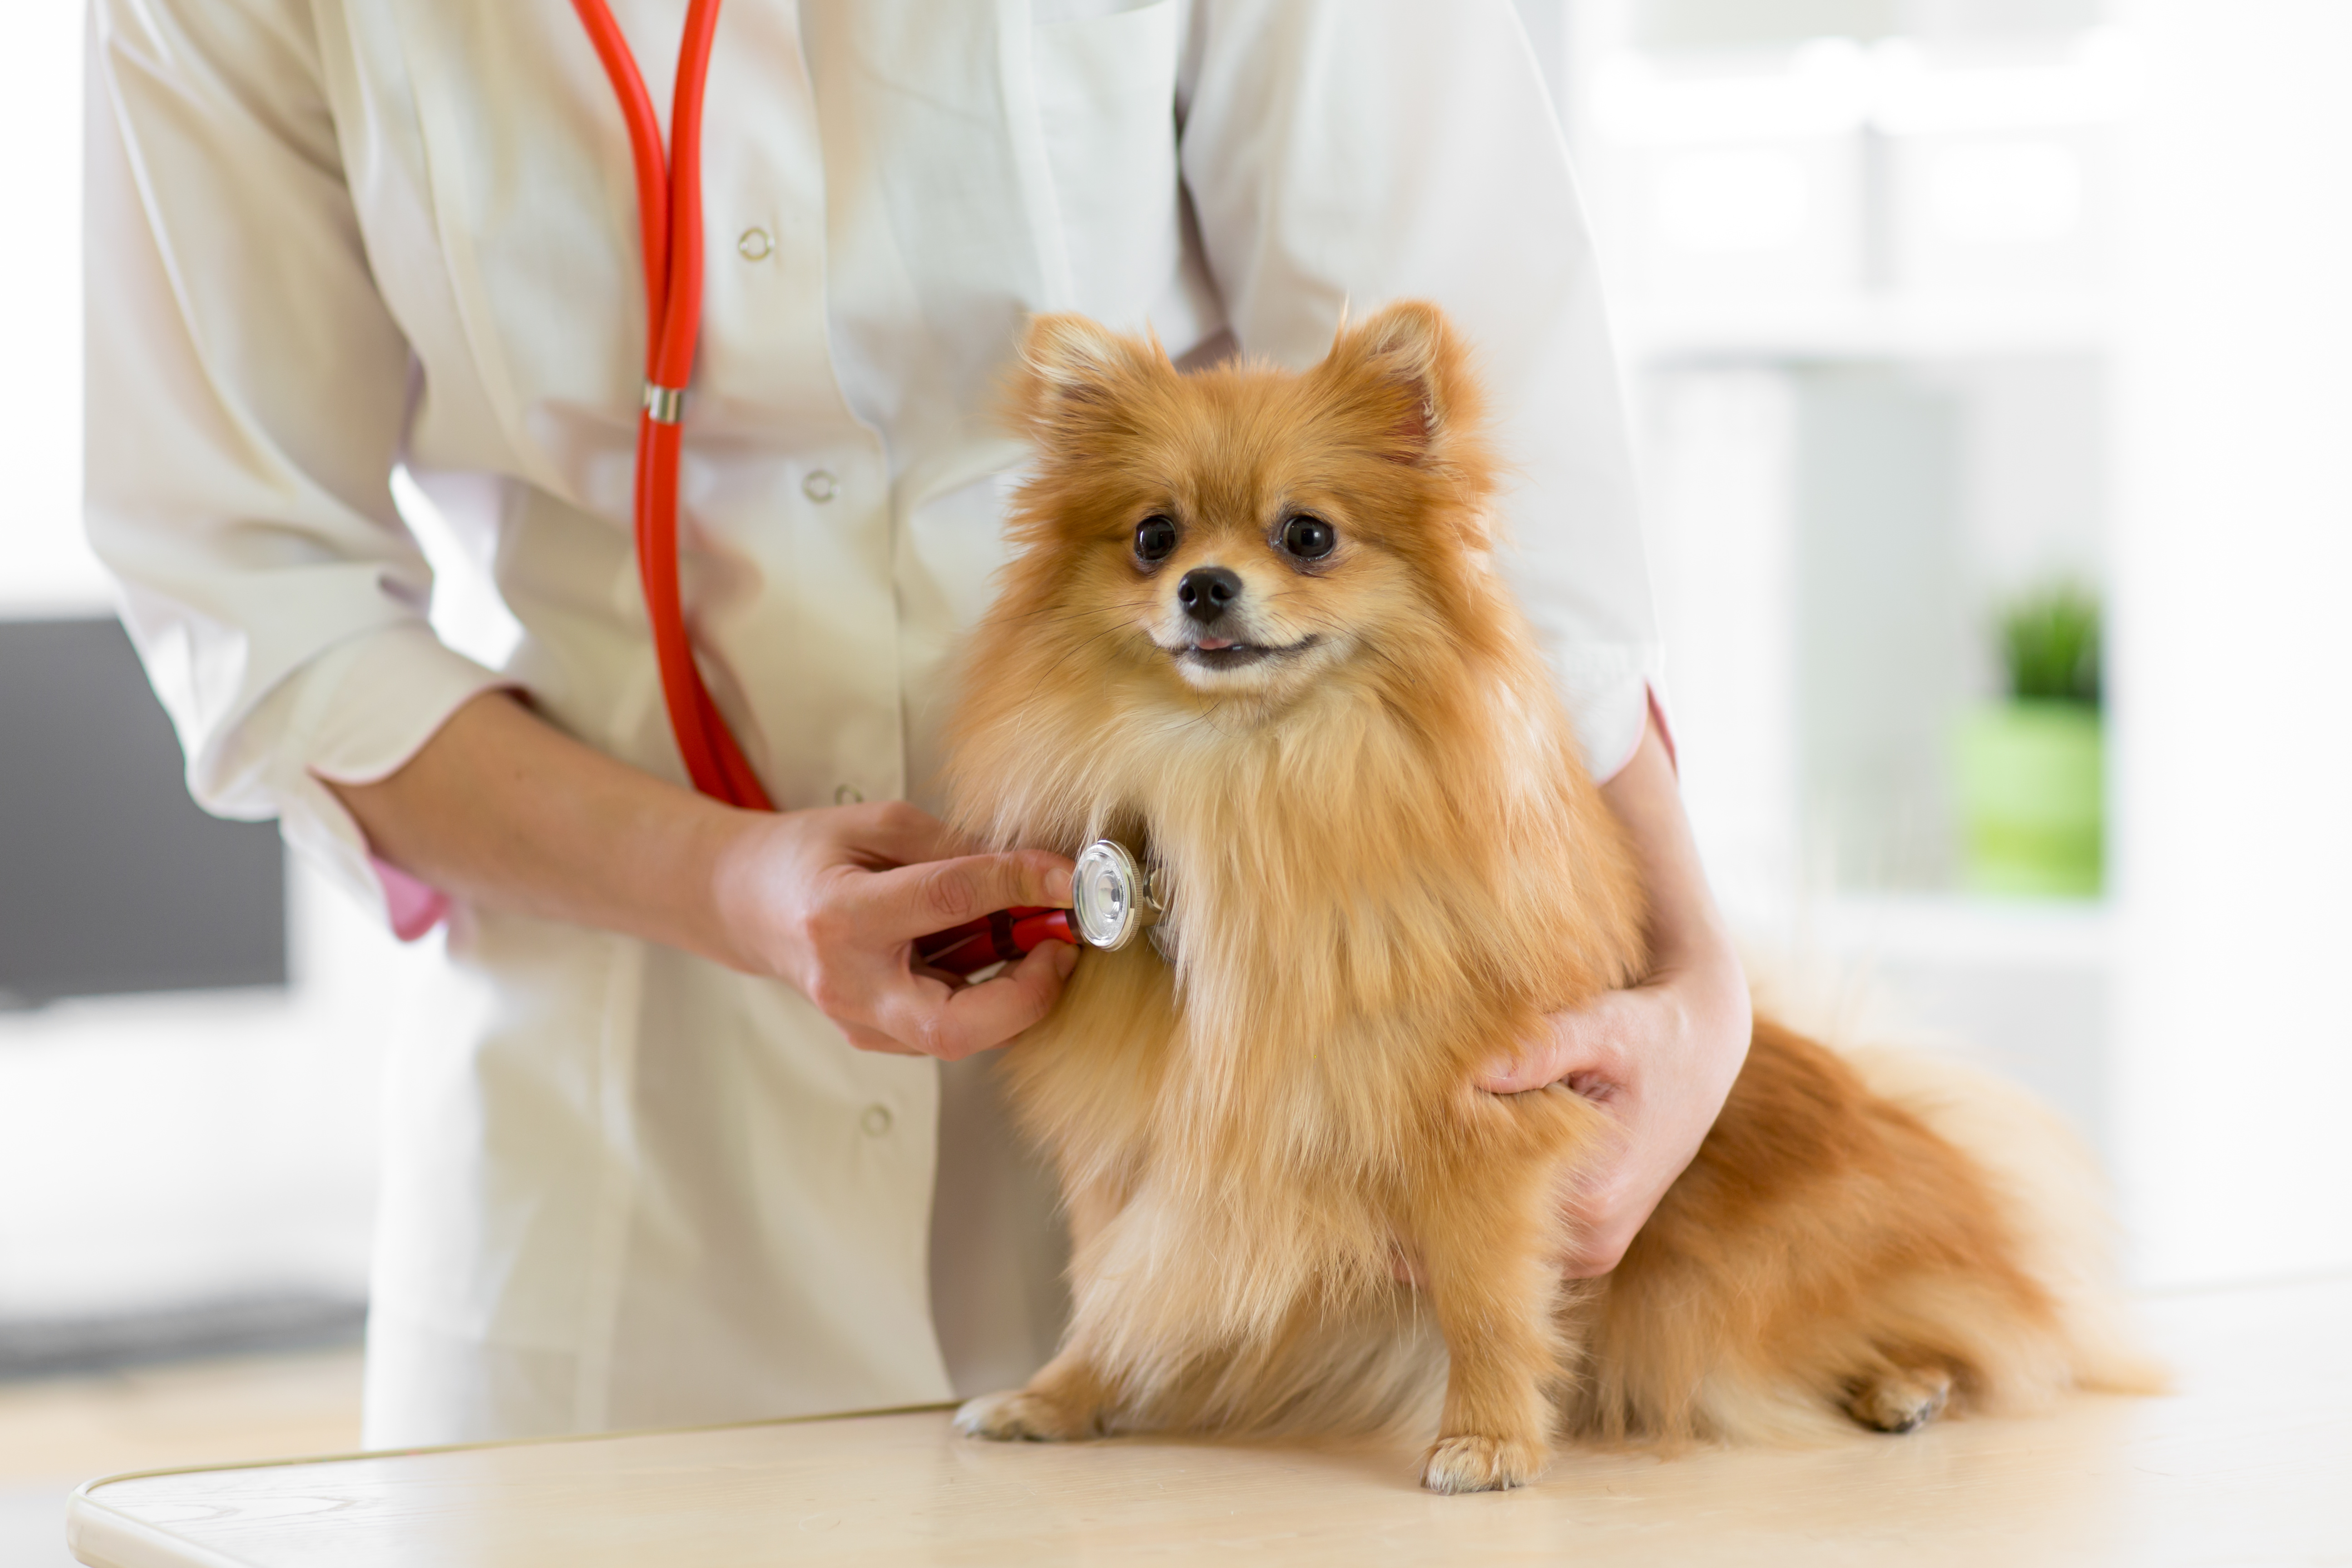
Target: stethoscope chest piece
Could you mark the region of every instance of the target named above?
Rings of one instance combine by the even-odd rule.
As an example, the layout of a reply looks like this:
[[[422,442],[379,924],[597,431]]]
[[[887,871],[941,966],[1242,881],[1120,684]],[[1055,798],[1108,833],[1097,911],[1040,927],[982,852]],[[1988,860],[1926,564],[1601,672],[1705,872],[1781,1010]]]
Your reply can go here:
[[[1115,951],[1127,945],[1139,931],[1154,923],[1164,911],[1156,889],[1126,847],[1111,839],[1100,839],[1088,846],[1076,859],[1072,889],[1072,916],[1079,935],[1089,946]]]

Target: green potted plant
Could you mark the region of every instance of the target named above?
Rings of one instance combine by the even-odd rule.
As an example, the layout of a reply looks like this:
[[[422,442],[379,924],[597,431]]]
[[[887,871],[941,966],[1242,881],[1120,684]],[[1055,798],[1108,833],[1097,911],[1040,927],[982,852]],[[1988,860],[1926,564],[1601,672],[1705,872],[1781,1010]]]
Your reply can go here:
[[[2075,584],[2057,584],[2022,595],[2000,608],[1997,623],[2009,689],[2008,700],[1981,707],[1965,717],[1955,746],[1964,844],[1964,882],[1970,891],[2006,896],[2095,897],[2103,890],[2104,752],[2101,709],[2100,608],[2095,598]]]

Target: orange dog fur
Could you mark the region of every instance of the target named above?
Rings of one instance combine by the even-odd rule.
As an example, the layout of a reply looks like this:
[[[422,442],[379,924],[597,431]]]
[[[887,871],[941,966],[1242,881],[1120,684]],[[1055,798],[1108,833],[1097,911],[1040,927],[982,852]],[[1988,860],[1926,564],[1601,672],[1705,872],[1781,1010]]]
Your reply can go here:
[[[1340,332],[1326,361],[1297,375],[1247,363],[1181,374],[1158,348],[1064,314],[1032,323],[1011,408],[1037,451],[1012,523],[1017,553],[967,666],[981,672],[954,720],[948,789],[957,824],[990,846],[1079,847],[1118,837],[1158,869],[1169,905],[1155,943],[1084,954],[1057,1008],[1003,1058],[1015,1114],[1056,1165],[1074,1233],[1074,1321],[1060,1353],[1022,1390],[971,1402],[958,1424],[986,1437],[1075,1438],[1119,1430],[1349,1433],[1420,1419],[1444,1385],[1423,1480],[1441,1492],[1513,1487],[1537,1476],[1554,1436],[1655,1443],[1804,1439],[1853,1423],[1905,1430],[1943,1408],[2028,1409],[2073,1386],[2146,1387],[2149,1373],[2121,1345],[2092,1256],[2095,1215],[2067,1184],[2063,1145],[1969,1153],[1937,1123],[1970,1123],[2018,1142],[1985,1090],[1899,1059],[1876,1069],[1760,1019],[1744,1069],[1704,1147],[1610,1277],[1564,1283],[1562,1192],[1605,1140],[1601,1114],[1562,1087],[1501,1098],[1470,1087],[1479,1067],[1644,967],[1643,898],[1616,823],[1590,779],[1526,623],[1491,562],[1497,468],[1464,350],[1434,307],[1403,302]],[[1205,623],[1179,601],[1220,592],[1224,617]]]

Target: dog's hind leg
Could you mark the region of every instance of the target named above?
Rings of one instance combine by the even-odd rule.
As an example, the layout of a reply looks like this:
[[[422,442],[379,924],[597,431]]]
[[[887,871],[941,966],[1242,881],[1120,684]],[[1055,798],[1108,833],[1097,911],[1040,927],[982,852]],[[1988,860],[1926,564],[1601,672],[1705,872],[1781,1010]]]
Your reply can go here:
[[[1847,1400],[1847,1412],[1860,1424],[1878,1431],[1893,1434],[1906,1433],[1930,1422],[1947,1407],[1955,1382],[1948,1370],[1902,1368],[1866,1376],[1855,1384]]]

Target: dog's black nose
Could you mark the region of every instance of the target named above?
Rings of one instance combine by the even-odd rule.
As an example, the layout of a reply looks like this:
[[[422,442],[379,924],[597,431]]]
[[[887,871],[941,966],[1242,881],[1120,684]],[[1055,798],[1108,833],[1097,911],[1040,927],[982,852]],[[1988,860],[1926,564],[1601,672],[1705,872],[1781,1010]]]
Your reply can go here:
[[[1178,584],[1177,597],[1188,616],[1203,624],[1213,621],[1242,594],[1243,583],[1235,572],[1221,567],[1202,567],[1188,572]]]

